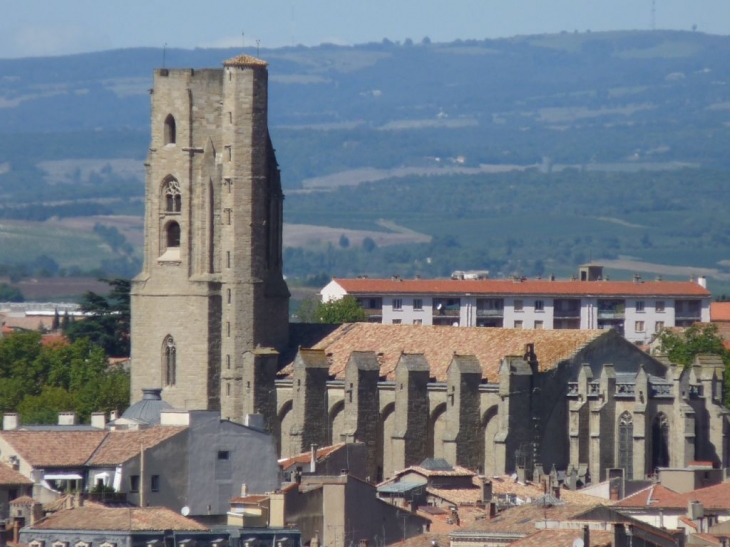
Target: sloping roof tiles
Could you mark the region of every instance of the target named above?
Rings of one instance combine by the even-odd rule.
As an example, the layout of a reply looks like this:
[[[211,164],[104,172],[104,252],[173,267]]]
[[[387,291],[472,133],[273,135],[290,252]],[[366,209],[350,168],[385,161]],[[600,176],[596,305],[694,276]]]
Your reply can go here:
[[[592,506],[568,504],[546,507],[529,504],[509,508],[500,513],[495,518],[478,521],[464,529],[454,533],[454,535],[491,534],[522,534],[527,535],[536,531],[535,522],[545,520],[567,520],[588,511]]]
[[[654,484],[633,494],[614,504],[618,508],[643,508],[647,507],[656,508],[687,509],[687,501],[686,496],[669,489],[659,484]]]
[[[107,435],[108,431],[47,431],[19,431],[2,431],[2,437],[16,450],[19,455],[33,467],[60,467],[83,466]]]
[[[547,545],[557,546],[564,546],[573,545],[576,538],[582,538],[582,531],[574,529],[545,529],[518,540],[509,545],[513,547],[543,547]],[[590,546],[585,547],[609,547],[613,544],[614,535],[612,532],[600,530],[590,530]]]
[[[162,507],[107,507],[96,505],[90,505],[59,511],[43,519],[29,528],[44,530],[86,530],[111,531],[115,530],[142,531],[174,530],[183,531],[207,531],[208,528],[169,509]]]
[[[139,454],[142,448],[146,449],[154,446],[184,431],[187,427],[179,427],[166,426],[162,427],[153,427],[146,429],[126,431],[127,430],[111,431],[98,448],[85,464],[95,466],[121,464]]]
[[[224,61],[223,66],[235,66],[237,67],[250,66],[264,67],[269,64],[265,61],[252,56],[246,55],[240,55]]]
[[[539,295],[570,296],[675,296],[709,297],[711,293],[705,288],[694,282],[650,281],[643,282],[621,281],[565,281],[533,280],[517,281],[497,279],[477,280],[429,279],[342,279],[337,278],[333,279],[348,293],[354,295],[401,294],[440,294],[463,295],[468,293],[474,295]]]
[[[0,485],[29,485],[33,484],[33,481],[27,478],[7,465],[0,462]]]
[[[279,460],[279,465],[285,470],[289,469],[292,465],[299,463],[308,463],[311,459],[311,450],[291,457]],[[342,442],[334,445],[320,448],[317,449],[317,462],[321,462],[338,450],[345,447],[346,443]]]
[[[534,343],[540,370],[550,370],[561,362],[570,358],[587,345],[601,337],[616,335],[609,331],[591,330],[539,330],[493,329],[474,327],[451,328],[442,326],[390,325],[371,323],[357,323],[343,325],[314,345],[314,349],[324,350],[330,362],[329,374],[343,380],[346,364],[352,351],[371,351],[377,353],[381,365],[380,375],[392,379],[401,354],[424,354],[430,366],[431,375],[438,381],[446,381],[446,372],[455,353],[477,356],[482,368],[482,377],[494,383],[497,379],[500,363],[505,356],[524,355],[526,343]],[[291,374],[292,370],[291,364],[280,371],[282,375]]]
[[[730,302],[712,302],[710,305],[710,320],[713,322],[730,322]]]

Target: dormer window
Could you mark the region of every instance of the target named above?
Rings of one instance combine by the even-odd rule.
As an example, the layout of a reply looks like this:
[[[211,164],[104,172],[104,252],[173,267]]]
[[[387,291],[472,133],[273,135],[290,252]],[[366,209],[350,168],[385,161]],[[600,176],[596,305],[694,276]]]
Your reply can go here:
[[[176,144],[176,125],[175,118],[170,113],[166,118],[164,124],[164,145],[172,144]]]

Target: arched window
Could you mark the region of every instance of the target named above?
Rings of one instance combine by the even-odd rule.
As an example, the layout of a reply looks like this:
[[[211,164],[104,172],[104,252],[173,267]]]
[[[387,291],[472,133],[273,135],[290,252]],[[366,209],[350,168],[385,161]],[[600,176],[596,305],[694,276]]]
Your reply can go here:
[[[173,213],[179,213],[181,210],[181,191],[179,183],[176,179],[170,177],[165,183],[163,187],[163,192],[164,208],[166,212]]]
[[[633,417],[628,411],[624,411],[619,418],[618,467],[624,469],[624,476],[627,481],[633,478]]]
[[[181,235],[180,227],[178,223],[173,221],[167,225],[166,230],[166,248],[180,248],[180,233]]]
[[[655,417],[652,424],[652,464],[651,471],[654,472],[658,467],[669,467],[669,422],[667,417],[664,413],[660,412]]]
[[[172,144],[176,144],[176,125],[175,118],[170,113],[166,118],[164,124],[164,145]]]
[[[164,386],[174,386],[176,382],[176,347],[175,342],[172,336],[167,336],[163,343],[163,366]]]

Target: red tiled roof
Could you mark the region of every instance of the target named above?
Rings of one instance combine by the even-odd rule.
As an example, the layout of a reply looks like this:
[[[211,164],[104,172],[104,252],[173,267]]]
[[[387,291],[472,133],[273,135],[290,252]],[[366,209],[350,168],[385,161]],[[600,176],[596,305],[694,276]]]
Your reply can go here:
[[[714,545],[722,545],[723,543],[720,537],[714,535],[709,533],[696,533],[691,536],[693,540],[697,539],[702,540],[699,542],[693,541],[689,544],[698,545],[703,545],[707,544]]]
[[[311,459],[311,450],[291,457],[279,460],[279,465],[285,470],[297,463],[308,463]],[[317,450],[317,463],[322,461],[341,448],[345,447],[346,443],[342,442],[331,446],[319,448]]]
[[[268,499],[269,499],[269,495],[251,495],[243,497],[235,497],[230,500],[231,503],[259,503]]]
[[[510,543],[510,547],[541,547],[548,546],[558,547],[574,545],[573,541],[577,538],[582,538],[582,530],[570,529],[545,529],[537,532],[526,537]],[[585,547],[610,547],[613,542],[614,536],[613,532],[601,530],[590,530],[590,546]]]
[[[391,544],[389,544],[394,546],[399,545],[403,547],[433,547],[434,545],[438,547],[449,547],[450,543],[448,535],[436,533],[425,533],[410,538],[404,541],[400,540]]]
[[[524,483],[515,481],[508,475],[491,477],[493,495],[504,495],[508,494],[517,496],[523,500],[536,499],[544,495],[541,485],[529,481]],[[590,506],[599,504],[604,505],[614,505],[613,501],[601,498],[582,492],[561,488],[560,493],[560,499],[565,502],[573,504]]]
[[[684,506],[687,507],[687,501],[700,501],[706,509],[730,509],[730,481],[726,481],[719,484],[695,490],[684,495],[686,501]]]
[[[12,505],[16,506],[25,505],[31,505],[37,502],[30,496],[25,495],[20,497],[16,498],[9,502],[11,506]]]
[[[324,350],[330,362],[329,374],[343,380],[346,365],[352,351],[369,351],[377,353],[381,365],[380,375],[392,379],[401,354],[423,354],[430,366],[431,375],[438,381],[445,381],[447,370],[455,353],[477,356],[482,368],[482,377],[493,382],[497,380],[500,363],[505,356],[524,355],[526,344],[533,343],[541,371],[553,369],[561,362],[574,356],[578,351],[599,338],[609,336],[618,336],[610,331],[592,330],[531,330],[466,327],[454,328],[439,326],[388,325],[372,323],[343,324],[315,345],[313,349]],[[283,375],[291,374],[294,368],[290,364],[279,373]]]
[[[45,530],[94,530],[103,531],[126,530],[134,531],[153,530],[194,531],[208,531],[208,528],[169,509],[162,507],[107,507],[95,504],[59,511],[41,520],[30,527],[30,529]]]
[[[535,522],[545,520],[553,520],[557,521],[568,520],[586,512],[596,506],[577,505],[567,504],[544,507],[540,505],[527,504],[513,507],[499,513],[496,517],[477,521],[468,527],[463,528],[458,532],[477,535],[481,533],[494,534],[532,534],[535,530]]]
[[[567,296],[683,296],[708,297],[712,294],[705,288],[694,282],[650,281],[637,283],[630,281],[562,281],[534,280],[517,281],[496,279],[481,280],[423,279],[396,280],[388,279],[343,279],[335,278],[334,281],[342,287],[347,293],[355,295],[398,294],[444,294],[463,295],[468,293],[474,295],[544,295]]]
[[[252,56],[246,55],[240,55],[229,59],[223,62],[223,66],[231,66],[236,67],[249,66],[264,67],[268,65],[267,62]]]
[[[655,484],[637,492],[634,494],[616,502],[615,506],[619,508],[658,508],[687,509],[687,502],[686,495],[678,493],[659,484]]]
[[[108,434],[106,431],[32,431],[16,430],[0,432],[1,437],[13,447],[21,457],[33,467],[58,467],[83,466]]]
[[[5,464],[0,462],[0,485],[30,485],[34,482]]]
[[[145,429],[111,431],[86,463],[93,466],[114,465],[121,464],[140,454],[142,448],[150,448],[184,431],[187,427],[156,426]]]
[[[711,322],[730,322],[730,302],[712,302],[710,305],[710,318]]]

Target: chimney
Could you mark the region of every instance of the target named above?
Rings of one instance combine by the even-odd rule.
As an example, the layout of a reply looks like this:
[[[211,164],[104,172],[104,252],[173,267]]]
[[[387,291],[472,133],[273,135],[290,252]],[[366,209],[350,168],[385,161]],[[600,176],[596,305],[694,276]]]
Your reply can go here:
[[[556,499],[560,499],[561,491],[561,487],[558,485],[553,485],[552,490],[552,494]]]
[[[106,412],[95,412],[91,414],[91,426],[98,429],[104,429],[106,426]]]
[[[492,482],[484,476],[479,477],[481,484],[481,498],[482,502],[486,504],[491,502],[493,494],[492,486]]]
[[[310,473],[314,474],[315,472],[316,474],[317,460],[317,447],[316,443],[311,445],[310,464]]]
[[[635,283],[639,283],[641,282],[641,278],[640,274],[636,273],[635,273],[633,277],[634,284]]]
[[[43,505],[39,502],[34,502],[31,506],[30,524],[33,525],[44,517]]]
[[[77,425],[78,421],[77,414],[74,412],[62,412],[58,414],[58,425],[69,426]]]
[[[494,519],[497,513],[496,508],[496,502],[492,501],[489,504],[489,511],[488,516],[489,514],[489,519]]]
[[[245,498],[248,494],[247,484],[246,483],[242,483],[241,488],[241,497]]]
[[[702,275],[703,276],[699,276],[697,281],[700,286],[706,289],[707,287],[707,281],[706,276]]]
[[[583,545],[586,547],[590,547],[590,528],[588,524],[583,525]]]
[[[551,273],[549,277],[549,281],[555,281],[555,275]]]
[[[17,413],[5,413],[3,416],[3,430],[6,431],[14,430],[18,428],[19,422]]]
[[[110,421],[114,421],[117,420],[118,416],[118,412],[116,410],[112,410],[110,413],[109,418]]]

